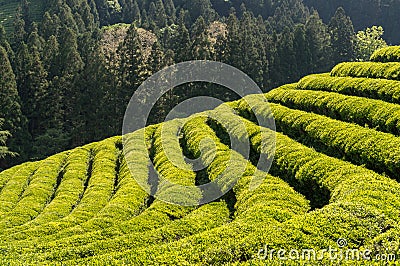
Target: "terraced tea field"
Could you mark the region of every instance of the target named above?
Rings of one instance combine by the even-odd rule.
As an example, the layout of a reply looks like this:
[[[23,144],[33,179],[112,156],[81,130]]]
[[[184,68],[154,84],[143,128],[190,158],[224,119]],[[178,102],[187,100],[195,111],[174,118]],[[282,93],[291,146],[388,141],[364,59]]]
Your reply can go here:
[[[18,7],[20,5],[21,1],[22,0],[0,0],[0,24],[4,26],[8,34],[12,33],[13,29],[13,24]],[[41,0],[32,0],[27,2],[29,2],[29,9],[31,14],[34,21],[37,21],[41,19],[43,15],[45,2]]]
[[[39,162],[31,162],[0,172],[0,265],[273,265],[386,265],[400,259],[399,245],[400,237],[400,76],[399,47],[393,47],[373,54],[372,62],[339,64],[330,73],[308,76],[296,83],[283,86],[263,95],[252,95],[186,119],[174,120],[140,130],[128,135],[130,146],[126,147],[126,160],[123,152],[122,137],[116,137],[61,153]],[[150,186],[155,171],[149,165],[154,165],[159,177],[180,185],[193,186],[219,179],[240,178],[231,191],[216,201],[196,207],[173,205],[148,195],[140,186]],[[229,138],[242,140],[246,130],[251,148],[249,161],[232,147]],[[259,126],[255,118],[269,115],[269,107],[274,116],[277,132]],[[171,195],[182,202],[199,202],[204,195],[199,191]],[[275,150],[274,158],[269,174],[257,167],[257,161],[268,159]],[[197,172],[185,157],[199,159],[207,168]],[[169,195],[171,187],[163,182],[158,182],[156,187],[158,195]],[[254,177],[260,177],[263,183],[254,190],[248,189]],[[265,139],[276,138],[276,148],[266,144]],[[163,138],[169,140],[167,145],[163,145]],[[149,180],[138,185],[137,180]],[[233,161],[235,167],[227,167]]]

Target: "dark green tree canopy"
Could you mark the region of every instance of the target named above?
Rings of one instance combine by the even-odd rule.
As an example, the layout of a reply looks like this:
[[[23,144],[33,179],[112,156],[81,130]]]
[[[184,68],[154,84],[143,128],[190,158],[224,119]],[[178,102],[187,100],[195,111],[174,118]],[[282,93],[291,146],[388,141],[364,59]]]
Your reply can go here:
[[[329,23],[329,29],[331,37],[332,46],[333,52],[333,57],[334,63],[336,63],[353,60],[355,56],[355,37],[354,28],[351,19],[346,15],[345,10],[341,7],[339,7]]]
[[[4,129],[8,131],[12,134],[20,130],[23,120],[20,103],[20,99],[18,93],[16,80],[6,51],[4,47],[0,46],[0,71],[1,75],[0,84],[0,108],[2,116],[5,119],[4,124]]]

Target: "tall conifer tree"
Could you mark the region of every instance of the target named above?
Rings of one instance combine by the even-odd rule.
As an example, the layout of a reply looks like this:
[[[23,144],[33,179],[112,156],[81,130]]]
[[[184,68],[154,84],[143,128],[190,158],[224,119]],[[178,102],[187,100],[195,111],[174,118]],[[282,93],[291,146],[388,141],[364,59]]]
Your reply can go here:
[[[355,37],[354,28],[351,19],[346,15],[345,10],[341,7],[339,7],[329,23],[329,28],[331,36],[332,47],[333,51],[333,59],[335,64],[346,61],[350,61],[354,59],[355,55]]]

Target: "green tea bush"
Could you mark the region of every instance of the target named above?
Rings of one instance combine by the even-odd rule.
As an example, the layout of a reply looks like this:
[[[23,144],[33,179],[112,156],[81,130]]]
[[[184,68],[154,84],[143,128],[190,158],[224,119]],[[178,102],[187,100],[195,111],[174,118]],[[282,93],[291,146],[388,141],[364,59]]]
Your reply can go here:
[[[61,180],[59,186],[54,190],[53,198],[38,216],[27,226],[31,227],[35,225],[40,225],[60,219],[68,215],[74,207],[79,198],[79,197],[83,190],[83,186],[86,179],[88,159],[90,155],[90,151],[85,148],[77,148],[69,154],[66,160],[66,164],[60,176]]]
[[[202,196],[200,190],[194,187],[196,180],[196,174],[192,169],[190,165],[185,162],[182,149],[181,149],[178,137],[180,129],[185,121],[179,120],[175,120],[169,122],[163,123],[155,132],[153,141],[155,155],[154,158],[154,165],[160,177],[157,189],[156,198],[168,199],[172,202],[178,202],[181,204],[186,206],[195,205],[199,202]],[[186,188],[192,186],[194,189]],[[174,185],[181,185],[181,188]]]
[[[400,46],[390,46],[388,47],[382,48],[374,52],[371,57],[370,60],[374,62],[383,62],[381,63],[390,62],[400,62]]]
[[[337,239],[345,239],[348,248],[361,250],[370,249],[374,254],[399,251],[393,249],[393,244],[399,243],[400,187],[399,181],[400,163],[398,120],[399,115],[400,81],[365,78],[374,77],[394,78],[397,63],[351,63],[338,66],[331,74],[346,77],[335,77],[328,74],[312,75],[304,78],[297,84],[288,84],[263,95],[252,95],[186,119],[170,121],[59,154],[42,161],[18,166],[0,173],[0,264],[13,265],[282,265],[282,261],[276,257],[271,260],[259,258],[261,249],[307,249],[322,250],[330,247],[337,248]],[[201,191],[193,185],[208,181],[216,182],[219,190],[228,193],[213,202],[196,207],[188,207],[171,204],[150,196],[148,192],[184,203],[196,203],[215,191]],[[284,265],[369,265],[372,261],[331,262],[326,255],[321,261],[284,261]],[[268,120],[274,115],[279,133],[261,126],[257,119]],[[204,169],[196,172],[184,155],[204,165]],[[174,190],[175,184],[192,187],[196,190]],[[263,170],[273,158],[269,175]],[[250,155],[242,147],[249,145]],[[346,75],[359,76],[363,78],[351,78]],[[274,103],[267,105],[266,98]],[[385,133],[365,126],[392,133]]]
[[[333,68],[331,72],[331,76],[340,77],[359,77],[379,79],[400,80],[400,63],[395,62],[387,63],[365,62],[348,62],[344,63],[340,63]]]
[[[400,82],[398,81],[381,79],[358,78],[346,77],[332,77],[326,74],[316,74],[307,76],[300,80],[297,86],[298,89],[305,90],[330,91],[346,95],[363,97],[382,100],[388,102],[399,104],[400,102]]]
[[[296,90],[282,89],[278,88],[266,94],[266,98],[271,102],[283,105],[290,108],[321,114],[335,119],[357,124],[397,135],[400,135],[400,105],[389,103],[379,100],[368,99],[360,97],[350,96],[346,96],[341,94],[319,91]]]
[[[13,209],[8,212],[6,217],[0,221],[0,228],[3,230],[15,226],[21,225],[32,220],[38,216],[50,200],[57,184],[57,178],[59,175],[65,162],[67,156],[66,152],[61,154],[55,155],[39,163],[38,169],[29,177],[23,193],[18,196],[18,200]]]
[[[7,169],[1,172],[0,173],[0,194],[2,190],[7,183],[14,175],[18,170],[26,166],[25,164],[23,165],[21,165]]]
[[[47,223],[56,221],[68,215],[79,198],[79,196],[83,190],[83,185],[86,178],[87,163],[90,152],[85,148],[77,148],[70,153],[66,159],[66,163],[58,176],[59,180],[58,179],[59,184],[55,188],[52,197],[50,201],[39,215],[31,221],[23,225],[6,230],[9,235],[18,232],[20,232],[27,229],[32,232],[34,227],[40,228]]]
[[[225,202],[218,202],[209,204],[200,207],[181,219],[176,220],[169,224],[150,231],[127,234],[120,236],[91,242],[85,245],[77,246],[67,246],[63,249],[50,250],[44,255],[39,255],[36,253],[29,253],[24,256],[24,260],[39,261],[61,261],[72,260],[82,258],[91,253],[91,256],[100,255],[110,252],[129,250],[145,246],[166,243],[208,230],[225,224],[230,221],[228,209]]]
[[[274,232],[274,226],[278,227],[282,222],[306,213],[309,208],[308,202],[301,196],[280,179],[261,172],[257,170],[238,154],[235,154],[233,162],[244,165],[248,165],[244,173],[235,173],[244,177],[233,187],[238,200],[234,208],[238,210],[235,220],[228,224],[168,244],[148,246],[140,249],[94,257],[80,263],[97,262],[111,263],[115,262],[142,265],[147,265],[155,261],[161,264],[171,265],[175,263],[182,264],[219,264],[233,261],[242,258],[250,258],[256,246],[263,242],[259,236],[271,235],[278,236],[279,232]],[[220,142],[216,135],[206,124],[207,118],[201,117],[190,120],[183,126],[183,131],[187,146],[194,154],[198,154],[203,162],[208,161],[210,155],[202,152],[199,144],[203,138],[213,140],[216,152],[214,161],[219,163],[210,163],[207,169],[208,174],[217,172],[224,175],[233,175],[233,172],[221,170],[227,167],[229,160],[234,152]],[[253,175],[265,175],[264,183],[254,191],[247,189]],[[268,195],[269,200],[265,201],[261,198]],[[72,264],[79,262],[79,260],[68,262]],[[278,238],[283,242],[285,238],[283,236]],[[214,176],[209,178],[213,180]]]
[[[27,185],[30,181],[35,171],[37,170],[39,163],[28,163],[12,168],[1,173],[1,176],[5,176],[6,181],[1,190],[0,195],[0,219],[5,218],[5,214],[11,210],[17,204]]]
[[[336,120],[319,115],[302,111],[290,109],[276,104],[270,104],[277,126],[279,130],[292,137],[299,139],[305,143],[309,143],[316,146],[319,150],[323,150],[339,157],[345,156],[346,159],[358,165],[366,165],[367,167],[389,175],[396,179],[399,178],[398,174],[400,171],[400,152],[397,147],[400,145],[400,139],[391,134],[381,132],[356,125]],[[262,115],[262,108],[267,104],[254,97],[254,101],[259,101],[258,105],[260,110],[253,110]]]

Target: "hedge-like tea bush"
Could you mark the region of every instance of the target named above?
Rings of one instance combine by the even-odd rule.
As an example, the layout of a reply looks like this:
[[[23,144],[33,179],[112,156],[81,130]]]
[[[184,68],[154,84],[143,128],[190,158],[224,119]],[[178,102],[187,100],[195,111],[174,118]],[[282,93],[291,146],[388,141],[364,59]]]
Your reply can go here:
[[[268,232],[276,237],[278,232],[274,232],[274,228],[279,226],[282,222],[306,213],[309,208],[308,202],[279,178],[273,177],[257,170],[242,157],[221,143],[213,131],[206,124],[206,118],[200,117],[189,121],[183,128],[184,136],[189,150],[194,154],[198,154],[203,162],[210,161],[210,156],[214,158],[207,168],[211,180],[216,179],[215,172],[222,174],[222,179],[228,180],[235,175],[235,170],[225,171],[230,158],[233,158],[233,164],[248,165],[245,172],[236,173],[243,176],[234,188],[237,199],[235,209],[237,209],[236,218],[232,223],[168,244],[143,247],[139,249],[120,253],[111,253],[81,261],[70,261],[69,264],[79,263],[94,263],[98,262],[107,263],[124,263],[140,265],[145,265],[152,261],[162,264],[184,263],[193,265],[198,264],[219,264],[241,258],[248,258],[256,245],[261,242],[256,233],[261,231]],[[265,176],[264,183],[254,191],[249,191],[248,187],[253,174]],[[214,155],[202,152],[200,142],[204,139],[210,139],[205,145],[216,147]],[[267,201],[263,200],[263,196],[269,197]],[[284,235],[278,239],[285,240]],[[230,248],[235,249],[229,252]]]
[[[293,175],[299,180],[304,182],[308,179],[314,179],[322,186],[327,187],[332,194],[330,202],[349,200],[357,195],[361,197],[368,196],[377,204],[377,208],[382,210],[387,209],[394,211],[393,206],[400,206],[400,192],[396,188],[400,185],[395,181],[364,168],[317,152],[311,148],[307,147],[280,133],[277,133],[277,144],[274,163],[279,167],[282,175]],[[259,136],[255,135],[250,139],[254,149],[261,153],[269,152],[269,150],[264,150],[259,141]],[[259,127],[251,122],[244,120],[248,125],[248,127]],[[259,135],[263,134],[264,132],[268,133],[269,129],[262,129]],[[387,196],[386,193],[392,194],[392,198],[384,200]],[[376,191],[376,186],[382,186],[382,191]],[[392,202],[385,207],[383,201],[389,201]],[[395,187],[389,190],[390,185]],[[396,204],[392,205],[395,201],[391,200],[397,200]]]
[[[193,208],[182,207],[169,204],[157,200],[141,213],[136,216],[130,217],[125,217],[124,219],[132,218],[126,221],[116,220],[114,216],[113,225],[105,223],[111,219],[101,219],[103,215],[101,210],[96,218],[91,219],[81,225],[62,230],[56,234],[47,235],[56,228],[62,228],[73,225],[72,223],[65,223],[53,224],[49,230],[45,231],[28,232],[31,234],[38,234],[38,240],[44,244],[39,244],[34,240],[19,242],[19,246],[11,247],[13,249],[22,250],[33,252],[43,250],[64,249],[69,246],[74,245],[84,245],[94,241],[136,232],[143,232],[157,228],[171,223],[172,219],[179,219],[191,212]],[[149,159],[148,154],[148,147],[137,145],[127,152],[138,155],[137,159],[129,162],[133,164],[137,163],[142,164],[144,159],[145,161]],[[130,139],[143,142],[144,130],[131,134]],[[142,168],[143,172],[134,171],[133,175],[148,174],[148,165],[144,168],[140,167],[138,170]],[[143,197],[141,202],[139,198],[129,200],[141,205],[145,203]],[[128,190],[128,186],[134,181],[131,176],[124,187]],[[99,223],[103,223],[104,229],[96,230]],[[107,143],[100,142],[98,147],[102,147]],[[125,197],[134,196],[136,194],[130,195],[118,194]],[[145,195],[139,187],[139,195]],[[19,234],[17,238],[21,239],[25,234]],[[149,135],[153,136],[152,131],[156,128],[151,128]],[[117,195],[121,187],[119,187],[114,197]],[[128,168],[123,171],[127,174]],[[8,246],[2,248],[11,249]],[[134,188],[138,188],[137,183]],[[107,209],[107,205],[103,210]],[[108,144],[112,143],[109,140]]]
[[[68,155],[64,169],[60,175],[61,180],[58,186],[53,193],[53,198],[38,216],[32,222],[29,226],[45,224],[49,222],[53,222],[66,216],[70,213],[83,190],[83,185],[86,179],[87,170],[87,166],[90,154],[89,150],[85,148],[77,148]]]
[[[1,173],[2,176],[5,176],[5,182],[0,193],[0,219],[6,215],[18,202],[21,196],[26,188],[32,177],[32,176],[39,166],[39,163],[27,163],[20,166],[15,167]]]
[[[335,247],[336,240],[341,237],[346,238],[351,248],[366,240],[382,234],[386,228],[395,225],[394,221],[384,216],[398,219],[398,209],[400,205],[399,184],[394,181],[376,174],[371,171],[319,153],[292,140],[285,136],[278,134],[278,163],[282,165],[282,171],[296,171],[298,179],[311,178],[310,174],[323,170],[316,178],[331,188],[333,193],[331,204],[302,216],[295,216],[281,224],[276,220],[266,218],[271,214],[259,205],[257,209],[249,208],[246,217],[240,216],[230,224],[168,244],[148,246],[141,249],[122,252],[116,252],[94,257],[87,260],[68,261],[67,266],[76,263],[121,263],[145,265],[155,261],[163,265],[185,264],[197,265],[212,264],[220,264],[253,259],[257,252],[266,242],[271,249],[311,248],[320,249],[329,246]],[[206,128],[201,126],[201,121],[197,119],[189,129],[191,136],[202,135],[209,138],[212,134]],[[271,179],[267,178],[268,182],[264,184],[272,190],[262,195],[270,200],[276,200],[277,206],[284,208],[282,204],[278,204],[280,197],[273,197],[274,186],[270,183]],[[294,160],[292,155],[295,150],[309,160]],[[382,194],[375,193],[377,187],[380,191],[392,186],[394,188]],[[252,142],[257,145],[257,135],[253,135]],[[248,128],[257,127],[253,124],[248,124]],[[199,132],[192,133],[196,127]],[[258,197],[249,197],[254,201]],[[276,212],[274,217],[279,217]],[[282,138],[286,143],[281,142]]]
[[[332,73],[346,77],[334,77],[327,74],[307,76],[297,84],[285,85],[264,95],[253,95],[192,117],[151,126],[124,136],[112,138],[50,157],[43,161],[15,167],[0,174],[0,264],[9,265],[259,265],[282,265],[282,260],[258,260],[258,252],[267,245],[269,250],[316,249],[336,248],[338,238],[344,238],[349,249],[371,249],[373,254],[393,252],[400,256],[398,249],[391,250],[392,244],[400,241],[400,185],[398,181],[400,170],[400,143],[398,126],[400,90],[400,81],[364,78],[351,78],[346,75],[393,78],[399,63],[351,63],[338,66]],[[158,195],[170,196],[184,203],[195,203],[214,191],[206,191],[203,196],[197,188],[189,193],[185,189],[171,194],[174,186],[161,180],[188,186],[214,180],[223,192],[233,184],[233,189],[214,202],[197,207],[187,207],[170,204],[150,196],[146,191],[157,191]],[[285,265],[329,265],[333,262],[326,256],[322,261],[284,261]],[[269,122],[273,113],[279,133],[260,126],[257,120]],[[184,155],[197,160],[205,169],[196,172]],[[263,170],[273,158],[269,175]],[[274,103],[267,105],[265,96]],[[247,145],[250,149],[250,155],[243,148]],[[371,262],[358,261],[361,266]],[[368,127],[392,133],[384,133]],[[357,265],[353,260],[348,265]]]
[[[94,217],[85,222],[78,227],[74,228],[79,222],[71,217],[73,210],[70,210],[69,215],[57,222],[44,223],[38,226],[19,231],[7,236],[7,240],[16,239],[26,239],[28,235],[32,240],[34,236],[44,242],[47,242],[52,239],[58,239],[62,237],[74,235],[74,232],[87,232],[96,230],[100,227],[110,226],[110,221],[119,218],[115,223],[119,222],[118,226],[122,226],[121,222],[125,216],[125,220],[132,217],[132,213],[127,209],[123,212],[116,207],[113,215],[110,210],[117,205],[111,205],[103,208],[98,211],[93,213]],[[110,196],[114,194],[112,190],[116,189],[115,195],[119,191],[120,187],[114,188],[116,175],[116,161],[119,153],[115,147],[120,137],[106,140],[101,142],[88,145],[84,147],[89,150],[93,150],[98,147],[110,151],[111,161],[108,161],[109,165],[108,168],[110,171],[108,183],[109,183],[109,193],[104,194],[104,200],[109,204]],[[136,183],[135,180],[126,183],[126,188],[125,192],[130,191],[137,191],[134,195],[118,193],[123,197],[137,196],[141,195],[142,198],[138,197],[133,199],[129,198],[131,202],[133,201],[136,205],[130,206],[133,210],[131,211],[138,213],[145,203],[147,196]],[[85,176],[84,180],[79,181],[82,188],[86,182],[89,187],[89,182],[93,175],[92,173],[86,173],[87,170],[94,170],[88,165],[94,163],[94,151],[92,157],[81,162],[86,164],[85,171]],[[79,198],[73,203],[75,209],[81,203],[84,193],[84,188],[79,193]],[[31,245],[29,241],[25,241],[27,246]],[[138,169],[138,174],[144,174]],[[145,166],[146,172],[146,176],[148,170]],[[101,169],[98,176],[101,176]],[[120,186],[123,183],[121,178]],[[116,200],[116,195],[112,199]],[[110,157],[104,157],[105,160]],[[147,148],[145,151],[147,156]]]
[[[18,196],[18,200],[13,209],[8,212],[6,217],[0,221],[0,226],[1,230],[7,229],[11,227],[21,225],[32,220],[38,216],[42,211],[50,200],[58,181],[57,178],[59,175],[65,162],[67,154],[62,152],[61,154],[55,155],[39,163],[39,168],[29,177],[24,191]]]
[[[168,199],[174,202],[181,202],[179,203],[186,206],[191,205],[195,205],[200,201],[202,196],[200,190],[194,187],[196,182],[196,173],[192,170],[191,165],[187,164],[184,159],[183,152],[180,146],[178,135],[181,128],[184,122],[183,120],[175,120],[173,121],[166,122],[159,126],[155,133],[153,138],[154,144],[154,164],[156,169],[160,176],[160,179],[158,184],[156,197],[160,197],[166,200]],[[183,186],[178,189],[175,184]],[[188,187],[192,186],[194,189],[186,188],[186,185]]]
[[[365,62],[347,62],[345,63],[341,63],[337,65],[333,68],[331,72],[331,76],[342,77],[359,77],[381,79],[400,80],[400,63],[387,63]]]
[[[169,224],[158,228],[154,230],[150,230],[143,232],[137,232],[112,238],[105,238],[101,240],[93,240],[87,244],[78,246],[71,245],[67,246],[63,249],[49,249],[45,255],[37,253],[28,253],[23,256],[23,260],[36,262],[48,260],[49,261],[63,261],[79,259],[88,256],[102,255],[105,251],[110,252],[129,250],[142,247],[156,244],[160,245],[196,234],[225,224],[230,221],[229,215],[229,211],[225,202],[218,202],[209,204],[200,207],[181,219],[176,220]]]
[[[188,121],[183,125],[182,130],[185,147],[192,155],[196,154],[207,167],[206,171],[210,180],[216,180],[222,173],[222,180],[229,180],[233,177],[240,177],[233,190],[236,199],[233,220],[229,223],[230,213],[224,201],[209,204],[191,212],[157,201],[141,213],[119,228],[115,225],[103,230],[79,234],[79,230],[67,232],[74,233],[70,237],[62,231],[47,243],[45,236],[37,241],[15,242],[9,248],[3,246],[0,250],[3,264],[18,262],[29,264],[45,263],[52,264],[61,262],[65,265],[90,264],[124,264],[146,265],[154,263],[166,265],[182,264],[199,265],[209,264],[218,265],[234,262],[254,260],[258,250],[266,244],[272,249],[311,248],[320,249],[330,246],[335,247],[337,238],[346,238],[350,247],[363,249],[364,245],[371,245],[377,241],[386,241],[389,236],[385,232],[386,228],[391,228],[397,225],[400,206],[400,188],[397,182],[368,170],[317,152],[280,133],[276,134],[277,144],[273,168],[279,172],[280,177],[292,176],[298,181],[307,184],[308,180],[315,180],[319,186],[327,188],[330,192],[330,203],[320,209],[309,211],[308,201],[281,179],[259,171],[251,163],[222,143],[213,130],[220,130],[224,126],[227,133],[232,134],[235,139],[243,139],[243,133],[238,130],[243,125],[248,133],[252,149],[260,153],[271,153],[271,146],[261,140],[271,135],[270,131],[240,117],[222,106],[214,111],[212,118],[200,117]],[[231,104],[241,116],[250,115],[251,111],[242,101]],[[265,177],[261,185],[255,190],[248,189],[252,179],[257,175]],[[154,157],[155,165],[166,166],[164,156]],[[255,111],[268,113],[264,105],[259,102]],[[208,125],[210,121],[218,121],[212,130]],[[245,171],[238,173],[239,165],[245,166]],[[228,160],[233,160],[234,167],[228,168]],[[147,158],[147,148],[143,150],[143,157]],[[158,137],[153,134],[153,146]],[[170,132],[176,132],[176,127],[172,126]],[[159,168],[161,172],[170,167]],[[175,217],[172,221],[168,215]],[[122,162],[120,169],[124,167]]]
[[[388,174],[394,178],[399,180],[400,166],[400,152],[398,148],[400,144],[400,139],[391,134],[385,133],[325,117],[320,115],[292,109],[275,104],[269,104],[274,114],[277,127],[281,132],[307,143],[314,145],[319,149],[333,154],[338,157],[343,157],[352,162],[359,165],[365,165],[369,168]],[[263,109],[267,108],[267,104],[263,100],[253,97],[254,101],[258,101],[257,109],[252,111],[261,115],[263,114]]]
[[[281,170],[281,176],[295,175],[297,180],[304,181],[308,179],[316,179],[320,185],[329,188],[332,194],[331,204],[323,208],[333,210],[332,214],[339,219],[336,224],[343,226],[342,216],[334,214],[339,206],[334,207],[336,203],[345,202],[347,204],[340,207],[351,210],[346,205],[350,202],[355,202],[355,208],[370,208],[364,215],[370,212],[375,213],[374,219],[377,219],[378,223],[393,223],[389,220],[385,221],[380,213],[383,213],[393,219],[398,220],[398,209],[400,205],[400,193],[398,183],[385,177],[380,176],[364,168],[355,166],[351,164],[316,152],[312,149],[308,148],[281,134],[277,134],[277,152],[275,156],[275,162]],[[319,223],[321,226],[321,217],[318,211],[304,218],[308,224],[310,220],[315,224]],[[250,139],[254,149],[260,152],[269,152],[269,150],[263,151],[256,134]],[[247,124],[247,128],[257,128],[257,126],[246,120],[242,120]],[[346,228],[347,232],[353,234],[356,230],[353,231],[351,226]],[[364,226],[363,233],[368,234],[369,229]],[[344,235],[343,228],[336,228],[333,232],[338,229]],[[334,224],[331,220],[325,220],[327,224]],[[259,134],[261,135],[266,130],[268,133],[268,129],[263,129]],[[319,227],[317,227],[318,232],[323,236],[323,232],[319,231]],[[326,214],[332,218],[328,211]],[[242,107],[249,108],[245,105],[241,105]],[[379,232],[379,228],[374,229]],[[229,119],[234,120],[233,116]]]
[[[266,98],[271,102],[283,105],[287,107],[320,114],[336,119],[352,123],[356,123],[362,126],[366,125],[371,128],[397,135],[400,135],[400,105],[389,103],[383,101],[364,98],[320,91],[294,90],[284,89],[278,88],[266,94]]]
[[[0,173],[0,194],[6,184],[14,175],[20,169],[28,165],[24,164],[22,165],[21,165],[7,169],[1,172]]]
[[[231,180],[238,180],[233,189],[235,193],[237,201],[235,206],[236,216],[242,217],[244,212],[258,208],[262,209],[255,196],[266,193],[263,189],[272,189],[276,185],[285,197],[281,197],[271,194],[271,198],[275,200],[275,205],[279,201],[285,203],[283,211],[287,211],[296,213],[303,213],[308,207],[308,203],[282,180],[278,178],[270,176],[264,172],[260,171],[242,156],[225,145],[221,143],[216,135],[206,123],[206,118],[201,117],[192,119],[183,127],[184,137],[189,148],[194,154],[199,154],[204,164],[208,165],[207,172],[211,180],[215,180],[218,178],[225,182],[231,182]],[[199,145],[203,139],[210,139],[215,147],[214,154],[201,152]],[[251,180],[255,176],[261,176],[264,180],[262,186],[253,191],[249,191]],[[225,120],[223,124],[227,125],[227,130],[233,134],[238,125]],[[224,119],[223,112],[220,112],[221,116],[217,114],[211,115],[211,117],[217,116],[221,121]],[[268,204],[264,202],[266,208]]]
[[[400,46],[391,46],[383,48],[377,50],[371,55],[370,60],[374,62],[383,62],[381,63],[390,62],[400,62]]]
[[[56,182],[60,183],[55,187],[50,201],[39,215],[30,222],[23,225],[6,230],[8,235],[25,230],[28,230],[32,232],[34,227],[38,228],[42,227],[47,223],[56,221],[68,215],[77,201],[83,190],[83,184],[86,178],[86,175],[88,159],[90,153],[88,149],[84,148],[76,148],[67,156],[65,165],[58,176],[59,180]]]
[[[307,76],[300,80],[297,86],[298,89],[307,90],[312,90],[336,92],[341,94],[382,100],[388,102],[400,104],[400,82],[398,81],[381,79],[358,78],[346,77],[332,77],[328,74],[316,74]]]

